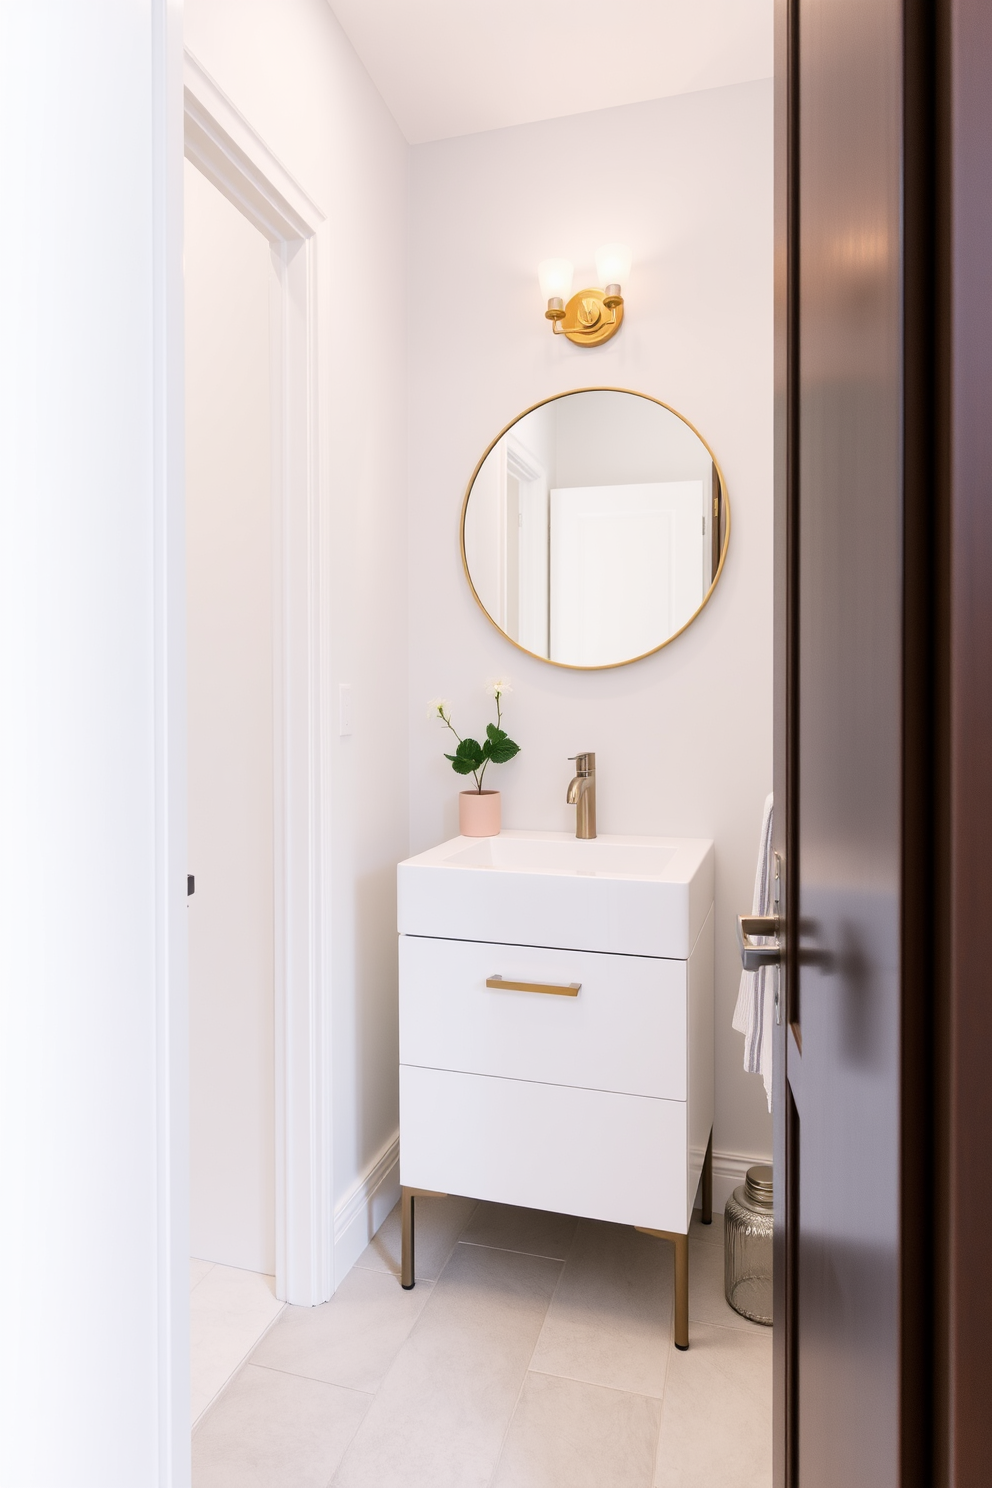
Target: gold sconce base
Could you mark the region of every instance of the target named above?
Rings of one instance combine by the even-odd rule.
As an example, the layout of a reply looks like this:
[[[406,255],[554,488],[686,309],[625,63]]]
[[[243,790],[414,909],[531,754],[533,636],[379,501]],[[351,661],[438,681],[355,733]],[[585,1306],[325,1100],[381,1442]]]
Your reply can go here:
[[[602,344],[616,334],[623,320],[623,299],[616,295],[610,294],[610,305],[606,304],[606,292],[598,288],[588,288],[580,291],[570,299],[564,309],[564,316],[553,320],[553,333],[564,335],[575,344],[589,347]]]

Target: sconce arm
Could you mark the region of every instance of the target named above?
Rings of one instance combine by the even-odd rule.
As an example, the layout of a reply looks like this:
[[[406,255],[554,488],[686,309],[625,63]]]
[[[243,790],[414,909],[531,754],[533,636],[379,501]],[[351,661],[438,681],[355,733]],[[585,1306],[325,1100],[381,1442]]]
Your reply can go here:
[[[559,320],[552,320],[553,335],[570,335],[581,334],[581,328],[573,328],[570,332],[559,328],[564,323]],[[610,325],[615,325],[617,321],[616,309],[610,306],[610,320],[605,324]]]

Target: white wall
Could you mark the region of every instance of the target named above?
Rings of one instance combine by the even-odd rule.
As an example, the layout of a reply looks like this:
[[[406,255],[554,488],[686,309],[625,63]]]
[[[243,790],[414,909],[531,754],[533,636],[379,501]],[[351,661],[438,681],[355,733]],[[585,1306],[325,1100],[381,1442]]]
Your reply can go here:
[[[197,883],[189,905],[190,1125],[190,1249],[194,1256],[267,1274],[275,1273],[273,621],[273,522],[270,409],[270,292],[274,275],[269,241],[188,161],[184,173],[184,267],[186,347],[186,521],[187,543],[188,861]]]
[[[318,243],[316,296],[319,312],[321,518],[332,596],[327,637],[326,789],[329,794],[330,877],[326,885],[332,1014],[334,1185],[340,1230],[352,1215],[356,1221],[336,1242],[338,1276],[365,1244],[368,1213],[359,1186],[384,1152],[387,1169],[397,1128],[395,865],[408,851],[406,595],[406,358],[405,313],[408,148],[324,0],[186,0],[185,44],[328,219]],[[336,701],[339,682],[353,686],[354,735],[339,738]],[[380,1201],[377,1218],[398,1183],[394,1166]]]
[[[0,1275],[0,1482],[13,1488],[138,1488],[189,1483],[188,1282],[185,1212],[185,799],[181,763],[182,702],[172,719],[165,704],[182,662],[168,623],[172,560],[181,556],[182,419],[168,426],[168,410],[181,405],[181,84],[174,8],[155,0],[94,0],[88,4],[0,6],[0,132],[9,143],[0,167],[5,230],[0,236],[0,737]]]
[[[585,748],[597,751],[600,830],[713,836],[717,854],[717,1149],[766,1157],[772,1133],[760,1079],[743,1074],[741,1038],[730,1027],[739,974],[734,915],[750,905],[762,804],[771,782],[772,654],[772,84],[768,80],[426,145],[412,149],[411,284],[437,290],[411,322],[410,507],[411,849],[416,852],[457,832],[457,781],[443,757],[443,738],[426,716],[425,700],[437,694],[452,698],[458,730],[474,734],[488,716],[482,685],[488,674],[513,676],[505,723],[523,753],[498,773],[506,826],[574,830],[574,813],[564,803],[570,756]],[[728,563],[713,600],[684,636],[653,658],[619,670],[590,674],[564,672],[520,654],[499,636],[474,603],[461,572],[457,523],[465,486],[481,452],[504,424],[541,397],[585,384],[628,387],[658,396],[688,417],[710,442],[727,479],[733,523]],[[575,288],[595,282],[594,253],[601,242],[628,241],[634,254],[623,329],[609,344],[591,351],[552,337],[540,298],[535,267],[545,257],[568,256],[576,265]]]

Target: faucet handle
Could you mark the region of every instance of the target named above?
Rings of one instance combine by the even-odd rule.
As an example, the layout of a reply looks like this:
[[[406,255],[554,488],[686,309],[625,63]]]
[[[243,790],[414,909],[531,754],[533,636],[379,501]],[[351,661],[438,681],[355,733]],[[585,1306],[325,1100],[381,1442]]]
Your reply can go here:
[[[595,769],[595,752],[585,752],[569,758],[569,762],[575,762],[577,769],[576,773],[580,775],[594,773]]]

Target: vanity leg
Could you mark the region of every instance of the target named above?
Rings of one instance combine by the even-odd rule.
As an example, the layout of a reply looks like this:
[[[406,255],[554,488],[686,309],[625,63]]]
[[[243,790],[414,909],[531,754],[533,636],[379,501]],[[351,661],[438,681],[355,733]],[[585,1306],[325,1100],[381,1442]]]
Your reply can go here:
[[[688,1294],[688,1235],[672,1235],[675,1251],[675,1307],[674,1336],[675,1348],[684,1351],[689,1348],[688,1314],[689,1309]]]
[[[674,1245],[675,1297],[674,1340],[676,1348],[685,1351],[689,1346],[688,1312],[689,1308],[689,1274],[688,1235],[654,1229],[641,1226],[634,1226],[638,1231],[655,1237],[671,1241]]]
[[[708,1225],[712,1223],[713,1165],[713,1135],[711,1130],[702,1169],[701,1190],[701,1223]]]
[[[414,1202],[416,1197],[441,1198],[447,1197],[446,1193],[439,1191],[413,1187],[401,1186],[401,1284],[404,1289],[412,1289],[415,1284],[415,1215]]]
[[[412,1188],[401,1187],[401,1284],[404,1289],[411,1289],[415,1286],[414,1193]]]

